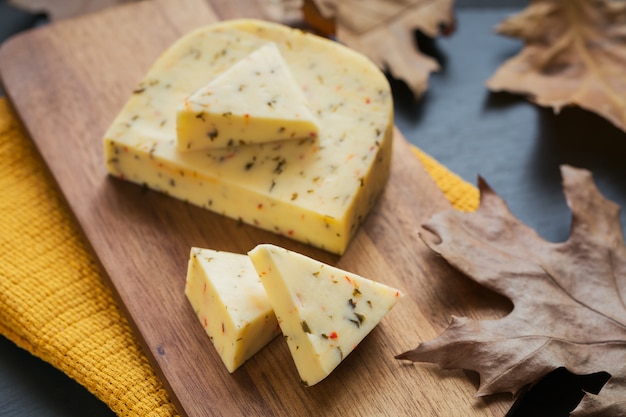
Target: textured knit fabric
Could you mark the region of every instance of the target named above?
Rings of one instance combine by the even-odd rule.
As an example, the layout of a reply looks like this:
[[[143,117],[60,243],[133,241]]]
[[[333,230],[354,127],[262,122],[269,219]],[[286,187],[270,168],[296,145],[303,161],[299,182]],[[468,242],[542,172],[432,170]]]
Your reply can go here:
[[[458,176],[442,165],[436,160],[416,147],[412,147],[413,152],[421,162],[436,184],[443,192],[446,197],[456,209],[467,212],[477,210],[479,203],[479,193],[478,189]]]
[[[34,146],[23,134],[10,112],[6,99],[0,99],[0,332],[21,347],[53,365],[86,387],[120,416],[171,416],[177,414],[161,383],[155,375],[99,271],[80,234]]]
[[[176,411],[163,387],[140,348],[139,344],[100,273],[94,259],[88,251],[79,231],[31,141],[22,133],[5,99],[0,99],[0,333],[21,347],[53,365],[84,386],[105,403],[119,416],[173,416]],[[474,210],[478,203],[477,190],[415,147],[414,152],[455,207],[461,210]]]

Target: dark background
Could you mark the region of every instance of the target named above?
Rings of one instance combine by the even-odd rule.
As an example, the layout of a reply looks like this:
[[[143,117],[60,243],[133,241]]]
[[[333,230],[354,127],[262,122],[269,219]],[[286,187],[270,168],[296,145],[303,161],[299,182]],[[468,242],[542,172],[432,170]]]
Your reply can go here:
[[[562,192],[559,166],[564,163],[591,170],[601,193],[622,206],[626,205],[626,134],[595,114],[569,107],[556,116],[550,109],[540,108],[521,97],[504,93],[489,93],[484,83],[505,60],[520,51],[522,43],[496,35],[493,28],[505,17],[522,9],[528,2],[523,0],[456,0],[457,30],[452,36],[433,41],[416,34],[416,41],[422,50],[436,58],[442,67],[441,71],[432,75],[427,93],[416,102],[403,82],[391,80],[396,104],[396,124],[408,139],[467,181],[475,183],[479,174],[505,199],[514,215],[537,231],[544,239],[555,242],[565,240],[569,234],[570,214]],[[39,416],[46,417],[115,416],[110,410],[81,386],[51,366],[17,347],[5,338],[0,337],[0,416],[14,417]],[[559,368],[519,399],[508,417],[567,416],[580,399],[583,388],[597,392],[609,375],[574,376]],[[17,32],[48,23],[47,16],[22,12],[0,0],[0,42]],[[626,224],[625,216],[622,212],[622,224]]]

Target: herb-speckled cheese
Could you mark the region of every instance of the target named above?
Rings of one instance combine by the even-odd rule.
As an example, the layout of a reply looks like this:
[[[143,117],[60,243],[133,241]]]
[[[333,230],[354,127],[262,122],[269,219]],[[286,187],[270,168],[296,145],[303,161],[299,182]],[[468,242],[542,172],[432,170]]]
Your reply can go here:
[[[185,289],[185,293],[191,305],[229,372],[233,372],[247,360],[280,333],[276,318],[260,280],[248,256],[239,254],[192,247],[189,261]]]
[[[337,43],[277,24],[253,20],[234,20],[202,28],[185,36],[165,51],[151,69],[105,134],[105,155],[107,168],[111,175],[156,190],[238,220],[339,254],[343,253],[385,185],[389,173],[393,130],[393,107],[389,84],[378,68],[365,57]],[[303,91],[320,128],[317,138],[235,147],[209,151],[181,152],[176,149],[176,114],[178,105],[190,94],[203,86],[213,78],[268,42],[276,43],[295,80]]]
[[[184,100],[177,111],[177,148],[182,151],[191,151],[220,148],[289,139],[314,138],[318,135],[318,127],[303,92],[291,74],[275,43],[270,42],[250,54]]]
[[[249,255],[265,289],[291,353],[303,384],[310,386],[317,383],[329,375],[358,344],[383,318],[402,294],[398,290],[315,260],[280,247],[264,244],[254,248]]]

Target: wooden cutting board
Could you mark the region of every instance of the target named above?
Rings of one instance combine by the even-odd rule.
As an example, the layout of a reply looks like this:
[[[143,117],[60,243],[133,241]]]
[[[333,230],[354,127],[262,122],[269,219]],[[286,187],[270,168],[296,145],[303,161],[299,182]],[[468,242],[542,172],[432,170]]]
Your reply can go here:
[[[24,33],[5,43],[0,50],[0,76],[5,90],[24,127],[37,146],[103,269],[153,365],[182,415],[266,416],[345,415],[503,416],[510,405],[509,398],[474,399],[477,380],[461,372],[440,371],[435,365],[400,363],[394,356],[440,334],[452,315],[493,318],[506,312],[507,302],[472,283],[432,254],[418,238],[419,227],[434,213],[451,207],[414,156],[399,131],[395,136],[392,173],[388,185],[344,257],[332,255],[107,176],[103,159],[102,136],[137,84],[161,52],[183,34],[201,25],[236,16],[259,17],[262,10],[254,1],[214,1],[211,9],[203,0],[160,0],[135,3]],[[383,321],[327,379],[310,388],[302,387],[284,340],[278,337],[235,373],[228,374],[183,294],[186,266],[191,245],[244,253],[263,241],[274,243],[401,289],[407,294]]]

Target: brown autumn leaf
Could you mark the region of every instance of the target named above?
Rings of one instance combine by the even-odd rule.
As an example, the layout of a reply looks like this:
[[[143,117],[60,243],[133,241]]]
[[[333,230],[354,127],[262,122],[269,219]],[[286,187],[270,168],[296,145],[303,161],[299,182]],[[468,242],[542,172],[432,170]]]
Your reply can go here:
[[[530,100],[542,106],[551,107],[558,113],[563,107],[573,105],[595,112],[608,120],[622,130],[626,130],[626,2],[619,0],[532,0],[530,5],[520,13],[505,20],[496,28],[499,34],[522,39],[526,43],[519,54],[505,62],[487,82],[488,88],[494,91],[506,91],[529,96]]]
[[[296,25],[302,21],[303,15],[302,11],[304,2],[304,0],[258,0],[259,5],[264,11],[266,16],[269,20],[288,25]]]
[[[452,210],[435,214],[424,227],[422,238],[427,245],[456,268],[477,282],[509,298],[515,307],[509,314],[496,320],[475,320],[455,316],[442,335],[396,357],[417,362],[433,362],[445,369],[464,369],[477,371],[480,376],[479,397],[502,392],[517,393],[524,387],[534,383],[556,368],[563,367],[576,374],[609,373],[612,377],[597,396],[587,395],[577,408],[576,416],[626,416],[626,249],[619,218],[619,207],[602,196],[595,186],[591,172],[562,165],[564,192],[572,214],[571,234],[564,243],[546,242],[532,229],[522,223],[511,214],[504,200],[495,193],[484,180],[479,179],[480,205],[477,211],[468,214]]]
[[[429,73],[439,70],[439,65],[435,60],[419,51],[414,38],[414,31],[418,30],[433,39],[441,34],[450,34],[454,30],[455,22],[453,7],[454,0],[313,0],[322,17],[334,21],[335,35],[337,40],[367,56],[383,70],[389,71],[395,78],[404,80],[417,99],[427,90]]]

